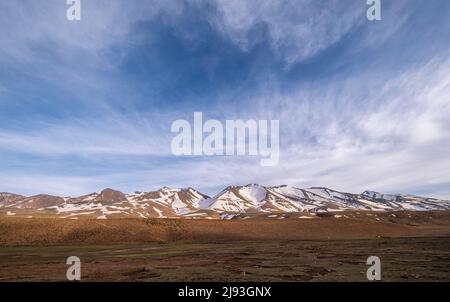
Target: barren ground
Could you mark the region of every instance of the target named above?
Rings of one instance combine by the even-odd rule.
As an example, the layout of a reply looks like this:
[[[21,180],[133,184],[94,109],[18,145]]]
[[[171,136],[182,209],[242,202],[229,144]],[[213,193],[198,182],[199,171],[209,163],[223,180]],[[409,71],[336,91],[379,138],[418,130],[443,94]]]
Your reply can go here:
[[[382,276],[384,281],[450,281],[450,214],[445,212],[425,213],[403,213],[387,213],[370,216],[365,213],[346,215],[350,218],[336,218],[330,216],[313,219],[303,219],[293,216],[280,220],[258,218],[234,221],[117,219],[111,220],[73,220],[49,218],[32,219],[7,217],[0,218],[0,281],[64,281],[67,267],[65,263],[68,256],[78,256],[82,260],[82,281],[365,281],[366,259],[371,255],[380,256],[382,263]]]

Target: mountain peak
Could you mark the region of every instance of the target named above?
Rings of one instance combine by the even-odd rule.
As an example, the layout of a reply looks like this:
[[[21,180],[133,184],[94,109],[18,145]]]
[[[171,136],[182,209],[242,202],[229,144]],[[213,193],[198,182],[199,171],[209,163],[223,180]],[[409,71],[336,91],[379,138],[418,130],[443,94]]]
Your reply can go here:
[[[0,193],[0,213],[7,211],[18,213],[22,211],[28,215],[29,211],[36,210],[33,215],[39,215],[40,211],[45,210],[45,214],[51,213],[63,217],[87,217],[92,216],[103,219],[110,217],[139,217],[143,218],[154,217],[162,218],[171,217],[209,218],[218,217],[223,214],[227,217],[235,215],[251,215],[259,213],[329,212],[344,211],[427,211],[450,210],[450,201],[399,194],[385,194],[368,190],[361,194],[345,193],[323,187],[313,187],[306,189],[302,189],[286,185],[267,187],[257,184],[248,184],[244,186],[229,186],[211,198],[190,187],[179,189],[164,187],[157,191],[149,192],[141,192],[126,195],[119,191],[109,188],[103,190],[99,192],[75,198],[65,198],[42,194],[29,197],[25,197],[10,193]]]
[[[119,191],[109,188],[107,188],[103,190],[96,196],[94,201],[101,202],[114,202],[127,201],[125,194]]]

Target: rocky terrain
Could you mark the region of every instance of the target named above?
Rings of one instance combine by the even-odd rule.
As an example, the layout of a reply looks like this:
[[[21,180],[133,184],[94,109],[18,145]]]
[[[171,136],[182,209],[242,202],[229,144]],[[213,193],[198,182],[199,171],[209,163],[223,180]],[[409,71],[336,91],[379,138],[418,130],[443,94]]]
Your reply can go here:
[[[322,213],[350,211],[372,211],[379,212],[402,211],[435,211],[450,210],[450,202],[448,201],[411,195],[393,194],[386,194],[370,191],[366,191],[360,194],[338,192],[329,188],[316,187],[303,189],[287,186],[267,187],[255,184],[243,186],[232,186],[228,187],[212,197],[206,195],[192,188],[181,189],[163,188],[157,191],[149,192],[136,192],[132,194],[127,194],[111,189],[78,197],[64,197],[45,195],[25,196],[9,193],[0,193],[0,214],[28,218],[54,216],[73,219],[86,218],[106,219],[111,218],[193,218],[216,219],[250,218],[262,214],[267,214],[267,217],[280,218],[276,214],[289,213],[304,213],[306,218]]]

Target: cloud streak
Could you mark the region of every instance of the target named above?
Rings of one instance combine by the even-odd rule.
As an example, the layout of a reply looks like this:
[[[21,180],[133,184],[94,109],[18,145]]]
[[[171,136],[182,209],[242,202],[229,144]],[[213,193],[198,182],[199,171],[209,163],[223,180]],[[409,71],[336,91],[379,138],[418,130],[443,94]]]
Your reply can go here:
[[[301,187],[321,185],[354,192],[370,189],[389,192],[420,193],[449,198],[450,103],[450,61],[447,42],[442,39],[445,7],[403,1],[387,2],[381,24],[369,24],[365,19],[365,6],[351,1],[257,1],[219,1],[212,3],[200,0],[172,1],[84,1],[82,22],[76,24],[65,21],[65,1],[21,1],[0,3],[0,120],[0,190],[31,193],[46,192],[61,195],[79,195],[108,186],[129,192],[162,186],[193,186],[210,193],[230,184],[259,183],[269,185],[288,184]],[[191,119],[194,111],[203,111],[205,118],[226,119],[280,119],[281,158],[279,167],[261,168],[257,157],[196,157],[176,158],[170,154],[170,124],[177,119]],[[424,16],[417,20],[419,10]]]

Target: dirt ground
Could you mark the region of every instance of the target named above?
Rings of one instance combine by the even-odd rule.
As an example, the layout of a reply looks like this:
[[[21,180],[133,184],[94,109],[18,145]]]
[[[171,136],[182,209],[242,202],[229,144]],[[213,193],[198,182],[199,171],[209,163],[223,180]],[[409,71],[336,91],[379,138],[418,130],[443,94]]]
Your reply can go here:
[[[85,219],[75,220],[55,218],[31,218],[33,219],[0,216],[0,246],[41,245],[87,245],[137,243],[192,241],[214,242],[274,240],[325,240],[348,239],[364,239],[386,237],[434,237],[445,236],[450,237],[450,211],[446,212],[414,212],[374,213],[356,212],[333,214],[327,214],[311,219],[299,219],[303,214],[291,214],[283,216],[284,219],[270,219],[257,217],[250,219],[225,221],[221,220],[149,219],[111,219],[107,220]]]
[[[382,281],[450,281],[450,212],[357,213],[353,212],[319,216],[313,219],[300,219],[298,214],[285,215],[282,219],[266,219],[262,217],[232,221],[148,219],[74,220],[51,218],[34,218],[0,217],[0,281],[66,281],[66,259],[70,256],[78,256],[81,260],[82,281],[366,281],[367,260],[369,256],[380,256],[382,269]]]
[[[450,238],[446,237],[436,238],[403,238],[326,241],[240,241],[224,243],[159,243],[133,245],[88,246],[18,247],[1,247],[0,252],[0,281],[65,281],[65,274],[68,267],[65,263],[68,256],[78,256],[81,260],[82,281],[366,281],[366,261],[369,256],[375,255],[381,258],[382,280],[387,281],[450,281]]]

